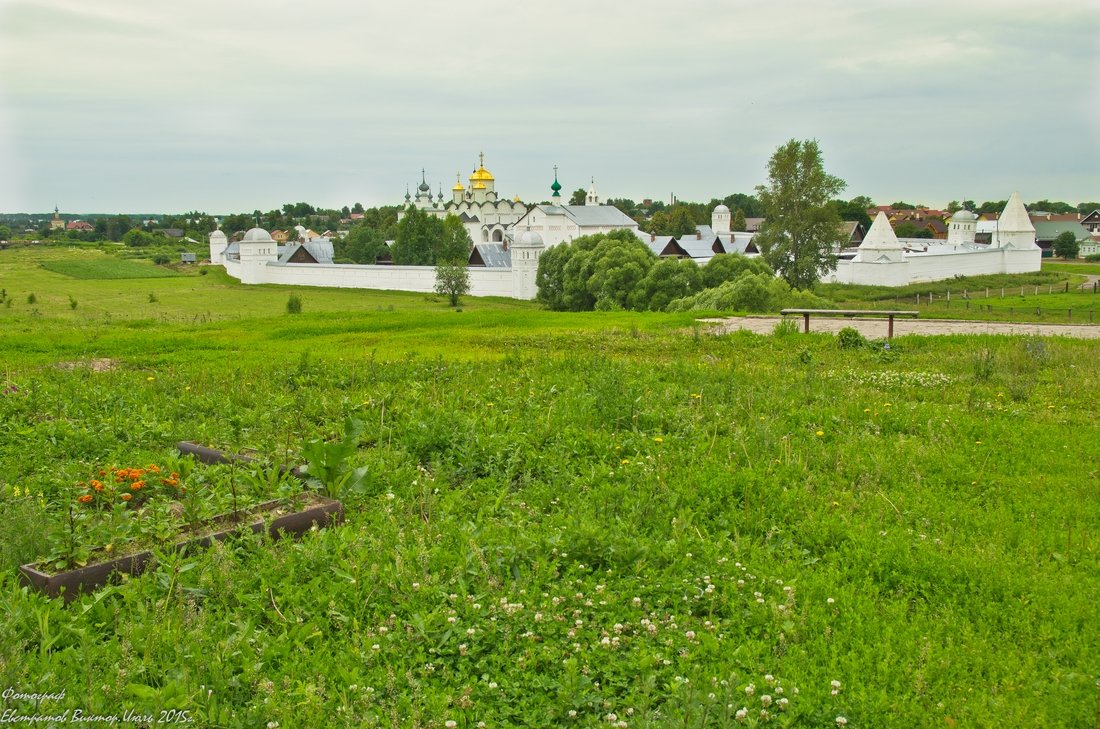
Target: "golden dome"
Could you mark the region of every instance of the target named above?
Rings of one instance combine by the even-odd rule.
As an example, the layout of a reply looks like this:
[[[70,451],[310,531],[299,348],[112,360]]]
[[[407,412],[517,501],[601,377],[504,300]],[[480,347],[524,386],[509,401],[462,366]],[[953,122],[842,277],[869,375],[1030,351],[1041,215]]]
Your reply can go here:
[[[513,202],[518,203],[522,202],[519,195],[518,194],[513,198]]]
[[[483,167],[479,167],[471,176],[469,179],[472,181],[492,181],[495,179],[491,173]]]
[[[459,174],[456,173],[456,184],[452,187],[452,191],[458,192],[459,191],[464,191],[464,187],[461,183]]]
[[[484,167],[484,155],[482,152],[479,156],[479,167],[469,178],[471,182],[480,181],[492,181],[495,179],[491,173]]]

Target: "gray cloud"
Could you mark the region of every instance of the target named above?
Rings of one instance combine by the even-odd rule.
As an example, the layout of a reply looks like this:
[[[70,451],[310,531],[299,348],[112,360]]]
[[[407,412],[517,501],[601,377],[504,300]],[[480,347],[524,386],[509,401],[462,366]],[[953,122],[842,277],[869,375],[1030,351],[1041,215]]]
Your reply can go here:
[[[503,193],[545,199],[556,163],[566,190],[584,186],[592,175],[605,196],[701,199],[749,190],[764,179],[767,157],[791,137],[820,139],[828,168],[848,181],[848,194],[942,203],[952,198],[999,199],[1019,188],[1026,198],[1096,199],[1100,138],[1099,8],[1085,0],[1045,8],[1022,2],[893,4],[860,0],[816,3],[684,2],[595,3],[565,0],[549,5],[439,2],[218,2],[206,0],[137,4],[115,0],[9,0],[0,6],[0,156],[8,162],[0,190],[4,208],[43,210],[58,202],[71,211],[267,209],[295,199],[327,205],[394,203],[425,166],[433,184],[452,185],[455,171],[468,174],[482,149]]]

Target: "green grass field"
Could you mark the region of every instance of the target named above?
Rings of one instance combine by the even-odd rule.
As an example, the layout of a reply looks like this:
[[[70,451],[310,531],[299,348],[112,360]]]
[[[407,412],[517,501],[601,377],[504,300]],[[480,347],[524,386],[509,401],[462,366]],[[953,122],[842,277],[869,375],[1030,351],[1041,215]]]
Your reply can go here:
[[[466,298],[457,312],[435,297],[402,293],[241,286],[218,269],[159,279],[78,280],[42,268],[42,254],[63,262],[70,252],[0,252],[0,282],[13,304],[0,304],[0,505],[6,516],[0,529],[0,684],[24,693],[66,691],[36,710],[106,715],[183,711],[194,726],[646,727],[835,726],[841,716],[849,727],[1087,727],[1097,725],[1100,576],[1100,430],[1095,342],[993,336],[911,337],[845,350],[829,334],[715,335],[685,314],[551,314],[528,302]],[[160,555],[147,573],[63,606],[20,587],[16,566],[52,554],[71,534],[90,541],[107,537],[68,515],[84,482],[106,467],[170,462],[173,444],[182,438],[298,463],[310,439],[337,439],[349,415],[364,425],[351,465],[367,467],[363,490],[345,493],[347,522],[293,542],[242,537],[204,552]],[[187,483],[219,504],[229,498],[225,475]],[[284,313],[290,292],[302,296],[303,314]],[[34,702],[13,699],[5,707],[34,715]]]

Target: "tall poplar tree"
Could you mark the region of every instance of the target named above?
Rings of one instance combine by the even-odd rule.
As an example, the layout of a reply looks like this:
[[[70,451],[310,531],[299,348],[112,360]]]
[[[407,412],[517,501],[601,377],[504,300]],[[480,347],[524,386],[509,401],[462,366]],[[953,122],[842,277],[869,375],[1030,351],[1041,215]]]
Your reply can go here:
[[[829,203],[846,185],[844,181],[825,172],[817,140],[798,141],[793,139],[776,150],[768,164],[768,184],[756,187],[757,194],[764,208],[766,219],[755,239],[765,259],[792,288],[810,289],[820,277],[835,268],[837,260],[835,250],[841,242],[840,219],[835,207]]]

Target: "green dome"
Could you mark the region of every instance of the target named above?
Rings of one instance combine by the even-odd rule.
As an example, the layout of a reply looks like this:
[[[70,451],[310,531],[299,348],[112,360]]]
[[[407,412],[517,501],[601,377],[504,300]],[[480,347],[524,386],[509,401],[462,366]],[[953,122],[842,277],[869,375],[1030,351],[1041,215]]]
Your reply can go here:
[[[556,177],[550,189],[555,193],[558,193],[562,188]]]

